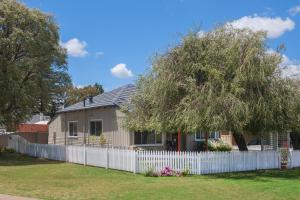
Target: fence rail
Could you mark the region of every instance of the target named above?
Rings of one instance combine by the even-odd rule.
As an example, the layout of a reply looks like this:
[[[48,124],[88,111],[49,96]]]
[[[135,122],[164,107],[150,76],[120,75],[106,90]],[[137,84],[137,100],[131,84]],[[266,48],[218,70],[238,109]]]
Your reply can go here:
[[[189,170],[190,174],[206,174],[230,172],[245,171],[264,169],[271,169],[280,168],[280,153],[276,151],[260,151],[238,152],[182,152],[160,151],[137,151],[121,149],[80,146],[69,145],[39,144],[30,143],[21,137],[16,135],[10,137],[8,144],[10,148],[14,149],[18,152],[32,156],[81,164],[121,170],[136,173],[143,173],[148,170],[152,169],[157,172],[168,166],[177,171]],[[300,151],[294,151],[290,153],[290,167],[300,167]]]

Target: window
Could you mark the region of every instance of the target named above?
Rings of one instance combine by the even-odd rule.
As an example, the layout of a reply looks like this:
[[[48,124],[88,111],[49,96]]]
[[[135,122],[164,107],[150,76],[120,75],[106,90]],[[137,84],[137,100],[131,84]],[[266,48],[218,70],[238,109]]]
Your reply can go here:
[[[205,133],[200,131],[199,131],[195,133],[195,141],[201,141],[205,140]],[[208,136],[209,139],[219,139],[220,137],[220,132],[218,131],[212,131],[214,132],[210,132],[210,134]]]
[[[91,121],[90,122],[90,135],[96,136],[100,136],[102,133],[102,120],[93,120]]]
[[[69,136],[73,136],[71,137],[76,136],[77,136],[77,122],[69,122]]]
[[[201,141],[205,139],[205,134],[203,132],[199,131],[198,130],[195,134],[195,141]]]
[[[215,131],[210,133],[210,137],[208,138],[215,139],[219,139],[220,137],[220,132],[219,131]]]
[[[160,133],[156,133],[155,131],[149,132],[145,131],[141,132],[142,131],[138,131],[134,133],[134,144],[136,145],[153,144],[162,144],[162,134]]]

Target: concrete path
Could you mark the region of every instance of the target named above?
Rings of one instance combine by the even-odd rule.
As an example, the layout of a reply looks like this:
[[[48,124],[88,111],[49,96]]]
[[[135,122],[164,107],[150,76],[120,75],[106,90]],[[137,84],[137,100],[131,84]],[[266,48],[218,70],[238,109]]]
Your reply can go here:
[[[7,195],[1,194],[0,195],[0,200],[38,200],[34,198],[32,198],[20,197]]]

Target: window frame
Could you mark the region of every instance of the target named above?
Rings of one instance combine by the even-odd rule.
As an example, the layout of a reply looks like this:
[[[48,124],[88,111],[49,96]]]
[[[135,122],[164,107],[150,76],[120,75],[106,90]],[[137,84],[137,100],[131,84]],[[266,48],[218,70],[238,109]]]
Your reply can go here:
[[[212,139],[220,139],[221,138],[221,134],[220,131],[211,131],[210,133],[210,137],[212,133],[214,136],[213,138],[209,137]],[[220,137],[215,137],[218,135]]]
[[[77,138],[78,136],[78,121],[68,121],[68,137],[71,138]],[[76,123],[76,134],[75,136],[73,132],[73,135],[70,135],[70,124],[72,123]],[[74,127],[73,130],[74,132]]]
[[[89,136],[91,136],[100,137],[101,135],[102,133],[103,135],[103,120],[101,119],[90,119],[89,122],[89,127],[88,132]],[[101,132],[99,136],[96,135],[92,135],[91,132],[91,122],[99,122],[100,120],[101,124]]]
[[[219,131],[210,131],[208,135],[208,139],[220,139],[221,137],[221,132]],[[198,132],[199,134],[200,132],[200,138],[197,138],[197,132],[197,131],[194,133],[195,141],[205,141],[205,135],[203,139],[201,138],[201,134],[205,134],[201,131]],[[211,137],[211,135],[213,132],[214,137]],[[219,137],[216,137],[217,134]]]
[[[157,131],[154,131],[154,135],[155,137],[154,139],[155,143],[152,143],[142,144],[143,140],[143,138],[142,134],[147,134],[152,132],[149,132],[145,133],[145,131],[135,131],[133,133],[133,138],[134,136],[133,140],[134,144],[132,145],[137,146],[162,146],[163,144],[163,135],[162,133],[158,134]],[[141,135],[140,140],[141,138],[140,144],[136,144],[135,141],[135,134],[139,133],[137,132],[140,132]],[[157,143],[157,135],[161,135],[161,142],[159,143]]]
[[[195,135],[195,141],[204,141],[205,139],[206,138],[201,138],[201,135],[204,134],[202,131],[196,131],[194,135]],[[197,138],[197,134],[200,133],[200,138]],[[205,136],[204,135],[204,137],[205,137]]]

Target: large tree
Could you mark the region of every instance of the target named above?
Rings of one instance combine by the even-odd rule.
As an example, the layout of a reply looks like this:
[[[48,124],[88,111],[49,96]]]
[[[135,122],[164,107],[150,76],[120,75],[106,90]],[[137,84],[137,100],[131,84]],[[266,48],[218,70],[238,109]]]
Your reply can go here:
[[[186,133],[201,130],[207,132],[215,130],[231,131],[237,143],[240,150],[248,150],[242,133],[248,132],[258,135],[266,134],[271,131],[282,131],[287,129],[290,125],[287,119],[279,121],[285,117],[293,117],[285,111],[283,103],[288,103],[286,94],[291,94],[287,81],[280,78],[280,70],[281,56],[277,53],[270,53],[266,44],[266,35],[262,32],[253,32],[247,29],[239,30],[228,26],[217,28],[200,36],[197,32],[193,32],[184,37],[180,44],[170,49],[165,53],[156,57],[148,74],[140,78],[137,83],[138,93],[132,100],[126,123],[129,129],[147,129],[168,132],[174,132],[179,128]]]
[[[29,9],[24,5],[14,0],[0,0],[0,86],[1,90],[0,103],[0,124],[4,124],[8,127],[12,127],[21,122],[33,113],[42,111],[48,113],[54,112],[57,108],[60,101],[60,94],[64,94],[64,89],[70,82],[70,78],[67,73],[66,58],[66,50],[59,45],[59,37],[58,28],[51,15],[43,13],[35,9]]]

